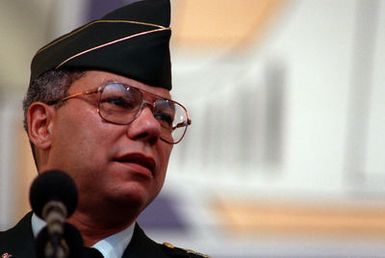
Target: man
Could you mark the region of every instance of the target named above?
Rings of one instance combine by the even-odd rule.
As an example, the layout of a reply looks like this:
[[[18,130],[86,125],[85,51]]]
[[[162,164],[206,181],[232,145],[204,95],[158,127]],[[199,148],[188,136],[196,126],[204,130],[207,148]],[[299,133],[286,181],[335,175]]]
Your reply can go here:
[[[32,61],[30,86],[24,101],[25,125],[31,144],[37,168],[40,174],[53,168],[65,171],[75,180],[79,193],[79,203],[69,222],[79,230],[86,246],[95,247],[106,257],[202,257],[197,254],[165,244],[158,244],[149,239],[135,222],[137,217],[158,194],[163,186],[169,158],[173,145],[181,141],[187,128],[191,122],[185,107],[171,99],[171,66],[169,49],[170,27],[170,6],[167,0],[149,0],[134,3],[109,13],[101,19],[87,24],[55,40],[39,50]],[[14,228],[0,234],[0,255],[13,258],[34,257],[33,239],[44,226],[44,221],[29,213]]]

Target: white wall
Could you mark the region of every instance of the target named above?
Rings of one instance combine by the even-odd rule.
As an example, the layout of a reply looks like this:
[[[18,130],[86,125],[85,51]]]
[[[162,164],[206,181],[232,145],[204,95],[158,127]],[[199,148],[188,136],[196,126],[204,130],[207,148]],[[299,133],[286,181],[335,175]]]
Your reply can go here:
[[[365,75],[355,74],[355,64],[359,62],[357,52],[359,47],[355,41],[357,32],[357,22],[364,22],[358,16],[376,4],[376,1],[292,1],[291,5],[275,24],[263,42],[262,47],[260,42],[253,48],[232,58],[225,58],[183,53],[174,57],[175,95],[189,106],[194,123],[188,132],[186,141],[175,148],[175,178],[184,177],[192,180],[201,174],[203,184],[221,188],[230,181],[248,185],[251,177],[254,183],[243,189],[253,188],[270,192],[281,190],[301,196],[303,192],[308,192],[343,195],[350,188],[349,173],[345,168],[349,166],[347,158],[349,154],[349,131],[353,130],[349,117],[360,117],[351,106],[353,96],[351,91],[364,91],[371,89],[367,97],[370,102],[368,126],[369,130],[369,153],[361,153],[368,158],[368,166],[377,166],[376,171],[384,169],[380,141],[383,124],[381,117],[384,105],[382,99],[384,95],[383,87],[384,45],[384,2],[379,1],[377,28],[375,35],[375,56],[370,65],[374,68],[368,78],[363,78],[363,84],[357,85],[353,80]],[[281,145],[276,147],[282,151],[282,158],[271,162],[262,152],[274,142],[266,142],[266,127],[270,120],[275,120],[274,114],[282,115],[280,128],[275,128],[277,136],[282,134]],[[281,109],[267,111],[266,97],[274,82],[274,76],[282,81],[277,87],[283,95],[276,97],[280,101]],[[246,144],[242,138],[246,135],[257,144],[243,156],[241,154]],[[364,105],[365,99],[357,101],[356,105]],[[246,157],[251,151],[254,162]],[[371,169],[365,167],[364,173],[370,173]],[[241,173],[249,175],[242,180]],[[217,177],[218,173],[229,176]],[[366,125],[352,124],[357,127]],[[232,182],[227,187],[233,188]],[[366,51],[365,47],[360,51]]]

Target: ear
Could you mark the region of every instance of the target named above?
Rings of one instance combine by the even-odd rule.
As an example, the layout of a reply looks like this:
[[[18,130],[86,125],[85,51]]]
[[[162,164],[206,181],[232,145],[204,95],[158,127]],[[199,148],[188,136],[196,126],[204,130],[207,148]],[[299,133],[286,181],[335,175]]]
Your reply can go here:
[[[55,115],[55,108],[44,103],[40,102],[32,103],[28,109],[27,117],[28,133],[31,142],[37,147],[43,149],[48,149],[51,145],[52,139],[52,135],[53,119]]]

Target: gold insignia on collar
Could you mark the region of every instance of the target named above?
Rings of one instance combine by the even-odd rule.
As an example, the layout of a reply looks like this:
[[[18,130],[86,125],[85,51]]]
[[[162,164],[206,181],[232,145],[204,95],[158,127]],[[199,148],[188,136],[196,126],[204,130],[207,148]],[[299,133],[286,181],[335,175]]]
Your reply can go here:
[[[185,249],[187,253],[189,253],[205,258],[210,258],[209,256],[195,251],[190,249]]]
[[[12,257],[12,255],[8,253],[5,253],[1,255],[1,258],[8,258]]]
[[[207,258],[211,258],[210,257],[204,254],[194,251],[190,249],[184,249],[176,247],[172,244],[168,242],[164,242],[163,245],[164,246],[172,250],[181,251],[182,251],[188,254],[192,254],[197,257]]]
[[[168,242],[164,242],[163,245],[167,247],[172,249],[175,248],[173,244],[172,246],[172,244]]]

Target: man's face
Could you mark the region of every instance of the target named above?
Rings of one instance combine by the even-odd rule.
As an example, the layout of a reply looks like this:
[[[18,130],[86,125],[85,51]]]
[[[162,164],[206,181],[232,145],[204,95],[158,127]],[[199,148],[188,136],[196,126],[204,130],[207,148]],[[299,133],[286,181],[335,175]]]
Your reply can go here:
[[[48,153],[47,161],[40,170],[55,169],[62,169],[71,175],[77,184],[80,193],[78,209],[85,211],[95,211],[95,206],[103,207],[125,205],[130,205],[141,210],[157,196],[164,182],[169,158],[173,146],[164,142],[160,138],[160,125],[153,116],[149,108],[144,108],[136,120],[127,125],[118,125],[104,121],[97,112],[97,105],[98,93],[69,99],[55,111],[51,129],[52,141]],[[90,71],[73,83],[69,90],[68,95],[89,89],[93,89],[109,81],[120,82],[136,87],[165,98],[170,98],[169,90],[153,87],[118,75],[99,71]]]

